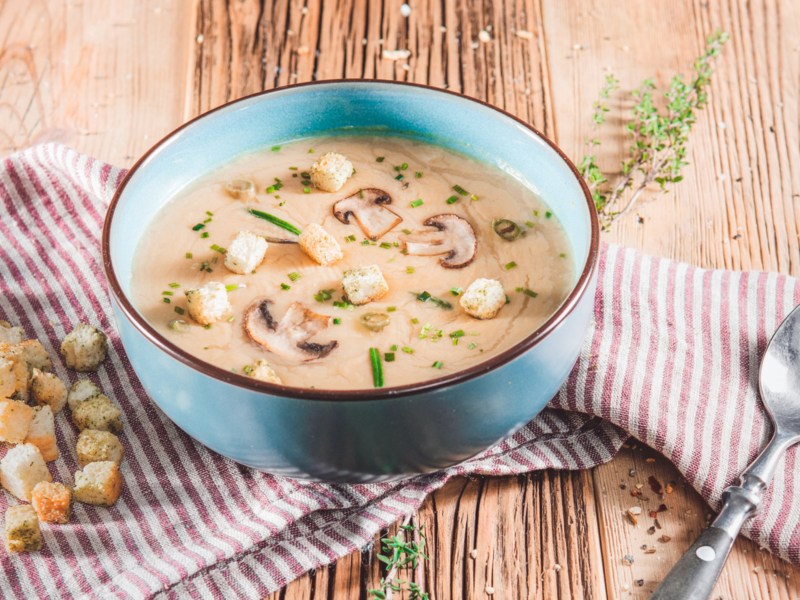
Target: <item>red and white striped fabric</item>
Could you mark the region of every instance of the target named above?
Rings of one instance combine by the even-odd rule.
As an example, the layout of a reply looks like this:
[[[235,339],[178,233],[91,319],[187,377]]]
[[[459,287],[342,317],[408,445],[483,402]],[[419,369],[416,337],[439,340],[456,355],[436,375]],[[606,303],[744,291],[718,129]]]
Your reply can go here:
[[[347,486],[303,483],[248,470],[203,448],[177,429],[148,399],[126,358],[114,328],[100,258],[99,245],[104,209],[123,172],[58,145],[43,145],[0,161],[0,238],[0,317],[24,327],[29,336],[40,338],[56,356],[60,338],[78,321],[94,322],[111,334],[111,355],[94,379],[124,409],[125,491],[115,506],[107,509],[76,504],[70,525],[44,526],[44,548],[40,553],[10,556],[2,551],[1,597],[176,598],[188,596],[259,598],[306,572],[369,544],[378,530],[416,509],[427,495],[457,474],[506,475],[547,468],[584,469],[611,459],[629,433],[667,455],[715,508],[722,492],[765,443],[769,430],[755,393],[758,361],[771,333],[800,298],[797,280],[776,274],[703,270],[614,246],[603,247],[593,332],[571,377],[549,409],[515,435],[477,457],[444,471],[390,484]],[[796,452],[790,451],[760,515],[748,524],[746,535],[788,560],[800,565],[800,472]],[[72,482],[76,433],[64,414],[56,418],[62,459],[50,464],[55,480]],[[69,382],[76,377],[56,361],[55,372]],[[0,511],[17,501],[4,493],[0,495]]]

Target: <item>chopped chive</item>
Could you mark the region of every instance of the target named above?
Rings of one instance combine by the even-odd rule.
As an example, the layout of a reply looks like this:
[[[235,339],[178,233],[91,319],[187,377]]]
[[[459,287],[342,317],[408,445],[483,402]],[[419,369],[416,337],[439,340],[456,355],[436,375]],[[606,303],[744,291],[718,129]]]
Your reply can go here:
[[[275,185],[271,185],[267,187],[265,191],[268,194],[273,194],[276,190],[276,189]]]
[[[162,300],[163,302],[168,304],[171,303],[171,299],[167,297],[163,297]]]
[[[280,151],[281,147],[280,145],[276,145],[271,147],[271,151],[276,152]]]
[[[394,312],[397,310],[395,306],[389,306],[387,307],[386,308],[386,312],[389,313]]]
[[[412,266],[407,266],[406,269],[406,273],[408,274],[412,274],[415,272],[415,268]]]
[[[227,284],[225,287],[226,291],[231,292],[237,290],[241,287],[239,284]]]
[[[458,196],[454,195],[451,195],[446,201],[447,204],[453,204],[457,202],[458,200]]]
[[[409,321],[413,324],[418,324],[419,322],[420,321],[416,318],[413,318]]]
[[[451,310],[454,306],[449,302],[440,298],[433,296],[426,291],[424,291],[418,294],[411,292],[416,295],[416,299],[422,302],[427,302],[429,301],[434,304],[440,308],[447,310]]]
[[[300,274],[296,272],[292,272],[288,274],[288,277],[293,283],[301,278]]]
[[[351,234],[351,235],[346,236],[345,239],[346,242],[355,242],[356,240],[356,236]]]
[[[199,223],[195,225],[192,228],[193,231],[198,231],[204,228],[205,226],[205,224],[203,223]]]
[[[398,350],[398,346],[395,344],[394,344],[390,346],[390,351],[395,352]]]
[[[452,190],[462,196],[467,196],[470,194],[464,188],[457,184],[453,186],[452,185]]]
[[[352,310],[354,309],[354,305],[347,301],[343,300],[339,301],[335,301],[331,304],[335,307],[344,309],[348,310]]]
[[[387,362],[394,362],[395,360],[395,353],[391,352],[386,352],[388,353],[384,353],[384,361]]]
[[[510,270],[516,267],[517,267],[517,263],[514,261],[510,261],[504,265],[504,267],[506,270]]]
[[[402,232],[403,233],[407,235],[411,234],[413,232],[409,229],[405,228],[401,230]]]
[[[173,296],[174,294],[174,292],[168,291],[163,291],[162,294],[162,296]]]
[[[287,168],[291,171],[297,171],[298,169],[299,168],[295,166],[291,166]]]
[[[470,194],[470,200],[473,201],[477,201],[479,199],[477,195],[473,194]]]
[[[424,203],[422,199],[418,199],[411,202],[410,201],[410,205],[413,209],[414,208],[421,206]]]
[[[310,154],[314,154],[315,152],[314,148],[309,148],[308,153]]]
[[[367,239],[365,239],[360,242],[360,243],[362,246],[366,246],[370,245],[370,241]]]
[[[528,296],[532,298],[536,298],[539,294],[529,288],[519,287],[518,287],[514,290],[519,293],[523,293]]]
[[[338,325],[341,324],[341,319],[337,317],[338,318],[333,318],[333,323],[334,325]]]
[[[457,344],[458,346],[459,340],[460,338],[452,338],[452,345],[456,346]]]
[[[453,338],[457,338],[462,337],[466,335],[465,331],[463,329],[459,329],[459,330],[454,331],[449,334],[449,337]]]
[[[212,324],[208,324],[203,326],[204,329],[209,330],[212,328]],[[209,347],[204,347],[205,350],[209,349],[207,348]]]
[[[403,174],[398,174],[395,178],[396,180],[401,181],[405,178]]]
[[[380,156],[376,158],[376,162],[380,163],[384,162],[385,158],[384,156]]]
[[[250,208],[248,211],[252,215],[272,223],[296,235],[300,235],[301,231],[293,225],[271,214]]]
[[[173,282],[168,284],[169,287],[174,289],[180,287],[180,284],[176,282]]]
[[[435,361],[432,365],[433,368],[440,369],[444,366],[443,365],[442,361]]]
[[[200,236],[201,238],[205,239],[209,237],[209,232],[205,231],[207,232],[203,232]]]
[[[208,218],[207,218],[201,223],[206,224],[211,223],[213,219],[210,217]]]
[[[303,189],[303,193],[306,194],[310,194],[311,192],[311,191],[310,187],[304,187]]]
[[[407,170],[409,166],[407,162],[405,162],[400,165],[400,170]]]
[[[191,259],[193,258],[193,254],[190,252],[186,252],[185,254],[185,258],[187,259]]]
[[[476,348],[477,346],[478,345],[474,343],[470,343],[467,348],[471,350]]]
[[[413,354],[414,352],[413,348],[412,348],[408,346],[403,346],[401,349],[404,353],[409,354]]]
[[[300,173],[301,178],[305,180],[310,180],[310,175],[308,172],[304,171]]]
[[[546,211],[545,213],[545,217],[548,219],[552,218],[553,214],[551,211]]]
[[[285,283],[281,283],[280,286],[282,290],[290,290],[291,288],[291,286]]]
[[[505,298],[505,304],[507,304],[511,302],[511,300],[510,298],[506,293]]]
[[[179,306],[175,306],[174,309],[175,313],[176,313],[179,315],[184,315],[185,313],[185,309]]]
[[[463,289],[459,287],[453,287],[450,289],[450,293],[454,296],[458,296],[462,294],[463,293]]]
[[[539,211],[536,209],[533,210],[533,215],[537,217],[539,216]]]
[[[419,179],[423,177],[423,173],[421,172],[415,172],[414,176],[415,176],[416,179]]]
[[[380,388],[384,386],[384,381],[383,372],[380,353],[378,349],[373,347],[369,349],[370,358],[373,376],[373,384],[375,388]]]
[[[563,259],[563,258],[567,258],[567,254],[565,253],[561,253],[560,252],[559,257]]]
[[[227,251],[226,249],[216,244],[212,244],[210,247],[212,250],[221,254],[225,254]]]
[[[534,223],[531,221],[526,221],[525,224],[528,228],[532,228],[535,227],[535,223]]]
[[[386,242],[382,242],[381,244],[380,242],[380,248],[386,249],[390,249],[393,247],[391,243]]]
[[[328,289],[326,290],[319,290],[317,294],[314,295],[314,299],[318,302],[325,302],[331,299],[333,294],[335,290],[333,289]]]

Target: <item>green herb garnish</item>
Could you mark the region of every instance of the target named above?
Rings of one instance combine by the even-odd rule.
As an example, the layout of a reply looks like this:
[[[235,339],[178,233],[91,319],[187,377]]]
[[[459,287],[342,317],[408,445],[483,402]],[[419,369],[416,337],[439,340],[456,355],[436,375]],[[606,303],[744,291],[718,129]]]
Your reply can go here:
[[[204,223],[198,223],[192,227],[193,232],[194,231],[198,231],[206,227]]]
[[[452,185],[452,190],[456,192],[458,194],[462,196],[468,196],[469,192],[464,189],[464,188],[457,184],[453,186]]]
[[[297,235],[301,235],[301,230],[289,223],[271,214],[251,208],[247,211],[254,216],[267,221],[288,231]]]
[[[463,293],[463,289],[459,287],[453,287],[450,289],[450,293],[454,296],[459,296]]]
[[[162,297],[162,300],[163,302],[168,304],[171,303],[171,299],[168,297]]]
[[[415,172],[414,177],[415,175],[415,179],[419,179],[423,177],[423,173],[421,172]]]
[[[287,275],[289,279],[293,282],[297,281],[301,278],[300,274],[296,272],[292,272]]]
[[[396,180],[401,181],[405,178],[403,174],[398,174],[395,178]]]
[[[441,369],[443,367],[443,363],[444,362],[436,360],[432,365],[433,368],[437,369]]]
[[[176,282],[173,282],[168,284],[169,287],[174,289],[180,287],[180,284]]]
[[[386,352],[388,353],[384,353],[384,361],[387,362],[394,362],[395,360],[395,353],[393,352]]]
[[[380,156],[376,158],[376,162],[380,163],[384,162],[385,158],[384,156]]]
[[[351,235],[346,236],[345,239],[346,242],[355,242],[356,240],[356,236],[351,234]]]
[[[226,249],[216,244],[212,244],[210,247],[212,250],[221,254],[225,254],[227,251]]]
[[[185,258],[187,259],[191,259],[193,258],[193,254],[190,252],[186,252],[185,254]]]
[[[386,242],[382,242],[381,244],[380,242],[380,248],[386,249],[390,249],[393,247],[391,243]]]
[[[407,266],[406,269],[406,273],[408,274],[412,274],[415,272],[415,268],[412,266]]]
[[[174,294],[174,292],[170,291],[163,291],[162,294],[162,296],[173,296]]]
[[[504,267],[506,270],[510,270],[517,267],[517,263],[514,261],[510,261],[504,265]]]
[[[423,302],[430,302],[434,304],[440,308],[447,310],[451,310],[454,306],[449,302],[440,298],[433,296],[426,291],[424,291],[420,293],[411,292],[415,295],[417,300]]]
[[[174,309],[175,312],[179,315],[184,315],[185,313],[185,309],[179,306],[175,306]]]
[[[411,202],[410,201],[410,205],[413,209],[414,208],[421,206],[424,203],[422,199],[418,199]]]
[[[373,347],[369,349],[369,352],[373,377],[373,384],[375,388],[382,388],[384,385],[384,379],[381,358],[379,350]]]
[[[226,292],[231,292],[239,289],[242,286],[239,284],[229,284],[225,285]]]
[[[334,289],[328,289],[326,290],[319,290],[317,294],[314,295],[314,299],[318,302],[325,302],[331,299],[332,295],[335,291]]]
[[[333,323],[334,325],[338,325],[341,324],[341,319],[337,317],[338,318],[333,318]]]
[[[523,293],[528,296],[532,298],[536,298],[539,294],[529,288],[521,287],[517,287],[516,286],[515,291],[519,293]]]
[[[280,151],[281,147],[280,145],[276,145],[271,147],[271,151],[276,152]]]
[[[459,198],[455,195],[451,195],[446,201],[447,204],[453,204],[457,202]]]
[[[449,334],[449,337],[454,338],[458,338],[462,337],[466,335],[465,331],[463,329],[459,329],[459,330],[454,331]]]
[[[282,282],[280,285],[281,289],[286,291],[291,289],[291,286],[287,284]]]
[[[205,239],[209,237],[209,232],[205,231],[207,232],[203,232],[200,236],[201,238]]]

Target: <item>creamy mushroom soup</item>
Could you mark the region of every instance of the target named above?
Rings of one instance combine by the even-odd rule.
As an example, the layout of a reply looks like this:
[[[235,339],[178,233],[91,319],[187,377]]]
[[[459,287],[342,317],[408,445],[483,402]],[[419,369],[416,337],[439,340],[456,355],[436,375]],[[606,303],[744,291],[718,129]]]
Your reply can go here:
[[[228,370],[295,387],[327,389],[360,389],[418,383],[471,367],[514,346],[546,321],[574,286],[575,271],[566,236],[546,204],[536,194],[503,171],[435,145],[389,136],[352,136],[298,141],[244,155],[193,183],[174,198],[155,216],[137,251],[132,282],[134,305],[165,338],[206,362]]]

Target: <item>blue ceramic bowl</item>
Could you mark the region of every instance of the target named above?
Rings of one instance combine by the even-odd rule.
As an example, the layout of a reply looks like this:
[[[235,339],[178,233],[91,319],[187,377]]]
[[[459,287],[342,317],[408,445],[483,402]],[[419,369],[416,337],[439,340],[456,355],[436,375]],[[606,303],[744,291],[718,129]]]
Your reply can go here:
[[[121,338],[134,368],[152,399],[178,426],[207,447],[242,464],[277,474],[330,481],[363,482],[437,470],[465,460],[515,431],[539,413],[563,383],[575,362],[590,323],[596,280],[599,228],[589,193],[573,165],[555,145],[529,125],[490,105],[456,94],[413,84],[359,80],[312,83],[269,91],[232,102],[195,119],[166,137],[137,162],[116,192],[106,218],[103,241],[104,263]],[[546,201],[565,228],[576,261],[577,281],[567,299],[548,321],[509,350],[469,369],[418,384],[375,390],[346,391],[290,388],[258,381],[201,362],[158,334],[130,303],[131,266],[137,245],[153,216],[173,194],[192,181],[242,153],[303,137],[365,133],[410,136],[439,144],[501,168],[537,192]]]

